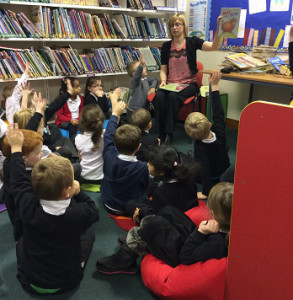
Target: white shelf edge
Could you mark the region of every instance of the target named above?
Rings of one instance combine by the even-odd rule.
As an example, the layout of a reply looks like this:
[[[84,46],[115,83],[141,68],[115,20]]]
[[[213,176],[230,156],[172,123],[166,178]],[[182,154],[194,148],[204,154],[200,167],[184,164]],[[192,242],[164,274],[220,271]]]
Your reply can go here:
[[[94,73],[78,75],[73,74],[61,76],[57,76],[41,77],[30,78],[28,79],[29,81],[48,80],[53,80],[62,79],[67,76],[70,76],[80,78],[84,78],[96,76],[101,77],[110,76],[114,76],[127,75],[127,72],[118,72],[116,73]],[[14,82],[18,80],[19,78],[15,79],[8,79],[6,80],[0,79],[0,83]],[[149,71],[149,73],[158,73],[159,71],[160,70],[157,70],[153,71]]]
[[[31,2],[18,1],[14,1],[12,2],[0,2],[0,4],[18,5],[29,6],[53,7],[71,8],[78,9],[97,11],[123,11],[127,12],[144,13],[169,13],[167,12],[173,13],[177,11],[177,9],[175,10],[151,10],[137,9],[118,7],[105,7],[77,5],[66,4],[52,3]]]
[[[31,42],[62,42],[66,41],[75,42],[162,42],[171,40],[169,38],[165,39],[115,39],[71,39],[51,38],[0,38],[0,44],[3,40],[3,42],[13,42],[17,41],[22,42],[22,41]]]

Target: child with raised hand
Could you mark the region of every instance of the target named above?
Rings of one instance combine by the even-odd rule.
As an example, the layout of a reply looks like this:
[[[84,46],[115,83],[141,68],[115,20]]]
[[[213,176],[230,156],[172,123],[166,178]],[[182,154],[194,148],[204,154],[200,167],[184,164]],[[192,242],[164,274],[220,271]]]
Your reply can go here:
[[[25,70],[21,77],[18,81],[17,85],[14,87],[10,85],[4,87],[2,95],[3,95],[5,102],[6,117],[8,122],[13,125],[13,114],[21,109],[22,86],[26,84],[27,80],[29,79],[30,69],[30,65],[27,61],[25,68]],[[22,109],[25,108],[27,107],[22,107]]]
[[[70,161],[65,158],[57,156],[39,161],[33,168],[31,179],[27,176],[22,155],[23,135],[15,123],[15,128],[11,125],[6,134],[8,142],[11,146],[11,158],[10,173],[12,194],[19,207],[20,216],[23,223],[24,236],[17,244],[18,279],[26,291],[36,294],[59,294],[74,288],[78,286],[83,276],[83,269],[89,257],[94,241],[94,232],[88,228],[99,219],[98,211],[94,203],[87,195],[80,191],[79,183],[73,179],[73,171]]]
[[[84,95],[85,95],[84,105],[94,104],[98,104],[101,108],[106,117],[108,117],[109,109],[110,108],[108,100],[106,97],[104,90],[104,86],[102,80],[97,77],[89,77],[86,82],[85,91]]]
[[[145,162],[141,162],[136,159],[135,154],[140,149],[141,133],[139,128],[135,126],[127,124],[121,126],[117,129],[120,117],[124,112],[126,106],[123,101],[119,101],[120,89],[116,89],[113,93],[110,93],[110,98],[112,105],[112,115],[109,120],[104,136],[104,145],[103,154],[104,164],[103,168],[104,178],[101,185],[101,197],[107,211],[113,214],[120,215],[126,214],[125,207],[126,203],[131,199],[147,199],[145,192],[149,179],[149,174],[147,166]]]
[[[18,206],[16,204],[14,197],[12,196],[12,192],[10,184],[10,175],[11,153],[11,148],[6,135],[3,140],[2,147],[2,151],[4,156],[6,157],[3,163],[3,198],[6,205],[9,217],[14,230],[14,238],[16,242],[21,238],[23,234],[22,223],[19,214]],[[42,155],[43,138],[40,134],[34,131],[27,130],[21,129],[22,134],[24,138],[22,149],[22,155],[28,176],[30,177],[32,169],[37,162],[41,159]]]
[[[72,88],[71,94],[65,103],[62,108],[57,111],[57,117],[55,122],[60,128],[68,130],[70,138],[73,142],[76,135],[78,129],[78,125],[81,112],[84,106],[84,98],[80,95],[81,91],[79,80],[76,78],[72,78],[68,77],[61,81],[61,85],[60,94],[66,93],[68,88],[67,81],[70,80]]]
[[[221,72],[215,71],[209,78],[209,82],[211,86],[211,99],[213,114],[213,126],[206,116],[198,112],[194,112],[188,115],[185,121],[185,130],[188,136],[195,140],[194,145],[194,157],[195,161],[201,164],[202,170],[200,178],[202,186],[202,192],[198,192],[198,199],[206,199],[212,186],[219,181],[220,177],[230,165],[230,160],[228,154],[228,148],[226,136],[224,114],[224,110],[220,99],[219,88],[219,82],[221,78]]]
[[[100,184],[103,177],[103,159],[102,155],[103,147],[103,125],[105,118],[104,114],[102,110],[99,105],[91,104],[84,107],[82,111],[81,116],[79,123],[79,129],[81,132],[81,134],[77,135],[75,139],[75,143],[80,159],[80,164],[82,169],[81,174],[81,178],[78,180],[81,182],[93,183]]]
[[[130,88],[132,92],[129,100],[129,104],[127,110],[127,117],[129,120],[131,113],[137,109],[143,108],[147,108],[148,104],[147,98],[149,94],[154,94],[158,84],[158,80],[155,78],[147,76],[147,69],[143,55],[141,53],[139,61],[134,61],[128,64],[127,69],[128,74],[132,77],[130,83]]]

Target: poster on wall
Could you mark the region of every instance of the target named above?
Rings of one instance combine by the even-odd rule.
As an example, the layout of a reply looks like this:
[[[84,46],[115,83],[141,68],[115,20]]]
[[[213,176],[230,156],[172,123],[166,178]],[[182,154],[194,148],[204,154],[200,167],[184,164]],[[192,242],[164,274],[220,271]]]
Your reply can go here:
[[[191,36],[204,37],[205,35],[206,26],[207,14],[207,1],[205,0],[191,0],[189,6],[189,16],[188,35]]]

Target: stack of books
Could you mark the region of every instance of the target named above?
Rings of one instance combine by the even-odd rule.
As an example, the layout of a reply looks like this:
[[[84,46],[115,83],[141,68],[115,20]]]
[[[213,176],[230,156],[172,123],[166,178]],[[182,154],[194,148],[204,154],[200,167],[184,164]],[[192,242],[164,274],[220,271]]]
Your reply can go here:
[[[240,69],[248,69],[252,68],[255,69],[264,67],[268,64],[264,62],[249,55],[245,53],[234,53],[236,54],[232,54],[225,57],[228,62]]]
[[[128,8],[137,9],[144,9],[153,10],[154,8],[152,1],[153,0],[127,0],[127,6]]]
[[[98,1],[100,6],[103,7],[116,7],[116,8],[120,7],[120,4],[118,0],[100,0]]]
[[[139,60],[140,54],[143,54],[149,70],[158,70],[159,66],[152,53],[156,53],[160,50],[157,48],[152,49],[148,47],[133,49],[129,46],[123,47],[113,47],[83,50],[79,49],[74,49],[70,46],[65,48],[51,48],[46,45],[37,50],[33,49],[20,49],[0,47],[0,78],[4,80],[11,79],[15,79],[21,76],[25,69],[25,63],[30,61],[32,77],[66,76],[69,75],[95,74],[102,73],[114,73],[125,72],[128,63],[135,60]]]

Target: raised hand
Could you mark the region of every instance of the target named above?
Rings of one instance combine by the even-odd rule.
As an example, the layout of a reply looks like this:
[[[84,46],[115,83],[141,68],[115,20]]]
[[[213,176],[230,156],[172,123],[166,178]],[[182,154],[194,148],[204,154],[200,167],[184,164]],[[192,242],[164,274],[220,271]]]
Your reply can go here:
[[[24,139],[23,133],[20,131],[17,123],[9,125],[6,133],[6,137],[7,141],[11,147],[11,153],[17,152],[21,152]]]
[[[21,85],[22,95],[23,97],[27,95],[27,96],[33,93],[34,90],[32,89],[30,89],[30,83],[24,83]]]
[[[219,82],[221,78],[222,75],[220,71],[214,71],[209,77],[209,82],[211,86],[212,91],[219,90]]]
[[[25,65],[25,69],[24,73],[27,75],[30,75],[30,64],[28,61]]]
[[[67,91],[68,93],[72,95],[73,93],[73,88],[71,82],[71,80],[70,79],[66,79]]]
[[[109,93],[109,97],[111,101],[112,107],[112,115],[116,115],[116,116],[120,117],[120,115],[124,113],[126,108],[126,104],[122,101],[119,100],[120,94],[121,96],[121,92],[120,88],[118,88],[113,91],[115,92]]]
[[[35,106],[36,110],[36,112],[41,113],[43,116],[44,114],[44,113],[46,109],[46,104],[47,100],[42,98],[42,94],[40,93],[37,94],[36,91],[33,96],[33,102]]]
[[[145,62],[142,52],[140,55],[139,63],[140,61],[140,66],[144,67],[145,63]]]

